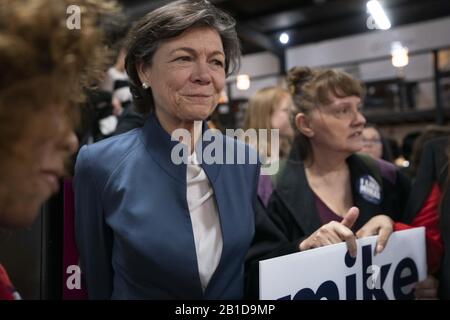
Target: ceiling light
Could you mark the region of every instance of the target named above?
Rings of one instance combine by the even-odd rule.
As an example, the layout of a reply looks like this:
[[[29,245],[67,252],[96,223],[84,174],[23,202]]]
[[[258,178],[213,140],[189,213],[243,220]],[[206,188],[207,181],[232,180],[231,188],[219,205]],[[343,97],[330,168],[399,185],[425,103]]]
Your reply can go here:
[[[379,29],[386,30],[388,30],[391,26],[391,24],[383,8],[380,3],[376,0],[371,0],[367,2],[367,8],[369,12],[375,21],[375,22]]]
[[[408,51],[408,49],[401,44],[401,43],[397,41],[398,42],[393,42],[391,45],[392,64],[394,67],[401,68],[407,66],[409,62]]]
[[[237,89],[242,90],[248,90],[250,86],[250,79],[249,75],[245,74],[240,74],[242,75],[238,75],[236,79],[236,85]]]
[[[279,41],[283,44],[287,44],[289,41],[289,35],[287,33],[283,32],[279,37]]]

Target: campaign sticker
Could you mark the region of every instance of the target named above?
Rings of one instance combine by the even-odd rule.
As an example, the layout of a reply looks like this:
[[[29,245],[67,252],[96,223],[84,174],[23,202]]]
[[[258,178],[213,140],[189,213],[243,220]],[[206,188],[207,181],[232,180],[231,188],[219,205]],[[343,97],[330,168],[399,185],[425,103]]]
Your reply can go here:
[[[381,188],[377,181],[371,176],[369,175],[363,175],[359,180],[358,187],[358,191],[361,196],[366,200],[369,202],[377,205],[381,203]]]

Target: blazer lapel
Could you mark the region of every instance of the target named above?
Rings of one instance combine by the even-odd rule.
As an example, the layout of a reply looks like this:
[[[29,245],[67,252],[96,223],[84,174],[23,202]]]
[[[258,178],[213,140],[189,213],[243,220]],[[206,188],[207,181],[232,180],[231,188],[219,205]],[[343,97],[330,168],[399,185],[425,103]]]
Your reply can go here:
[[[293,160],[288,160],[286,163],[286,168],[277,188],[280,197],[291,212],[299,227],[303,230],[305,234],[311,234],[317,230],[321,225],[316,208],[314,199],[314,195],[307,181],[303,163]]]
[[[170,134],[165,131],[162,127],[154,114],[150,114],[142,129],[141,139],[146,147],[151,156],[158,165],[170,176],[179,182],[184,186],[186,186],[186,164],[182,163],[176,165],[171,157],[173,149],[180,143],[177,141],[172,141]]]
[[[358,159],[356,155],[351,155],[347,160],[350,172],[351,186],[352,193],[354,206],[358,207],[359,211],[359,215],[357,220],[355,224],[352,229],[356,232],[358,230],[374,216],[378,214],[381,214],[379,205],[372,203],[368,201],[363,198],[360,192],[360,186],[361,178],[370,174],[369,170],[367,169],[362,161]],[[381,202],[383,195],[382,191],[382,187],[380,184],[381,196]]]

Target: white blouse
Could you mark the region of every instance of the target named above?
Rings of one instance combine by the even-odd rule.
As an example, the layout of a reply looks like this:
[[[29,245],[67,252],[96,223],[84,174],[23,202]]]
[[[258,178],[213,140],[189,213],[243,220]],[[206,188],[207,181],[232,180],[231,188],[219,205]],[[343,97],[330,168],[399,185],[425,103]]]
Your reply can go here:
[[[200,279],[203,291],[204,291],[219,263],[222,251],[223,244],[220,221],[214,195],[214,191],[204,171],[199,164],[195,152],[188,157],[187,172],[187,199],[193,230]]]

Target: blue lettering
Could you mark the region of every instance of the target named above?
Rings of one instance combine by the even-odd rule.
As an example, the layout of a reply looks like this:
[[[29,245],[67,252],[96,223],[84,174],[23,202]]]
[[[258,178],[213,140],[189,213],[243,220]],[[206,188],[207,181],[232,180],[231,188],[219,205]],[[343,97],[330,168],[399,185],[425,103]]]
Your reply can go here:
[[[403,288],[414,283],[418,281],[418,270],[416,265],[414,261],[410,258],[403,258],[397,266],[394,273],[393,278],[393,290],[395,298],[399,300],[413,299],[414,297],[412,288],[408,293],[404,293]],[[409,271],[409,274],[405,275],[405,271]]]
[[[293,300],[320,300],[325,297],[328,300],[339,300],[339,291],[335,283],[331,280],[323,283],[318,288],[316,294],[311,288],[306,288],[302,289],[294,296]]]

